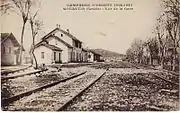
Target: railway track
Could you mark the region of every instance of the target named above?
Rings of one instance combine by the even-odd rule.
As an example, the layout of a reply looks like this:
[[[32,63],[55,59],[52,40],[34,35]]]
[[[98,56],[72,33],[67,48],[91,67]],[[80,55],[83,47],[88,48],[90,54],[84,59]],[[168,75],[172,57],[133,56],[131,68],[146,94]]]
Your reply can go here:
[[[103,71],[98,71],[96,70],[101,69],[101,67],[97,69],[96,67],[94,70],[89,70],[85,73],[75,75],[68,78],[62,79],[57,81],[53,81],[52,83],[42,85],[41,87],[35,88],[31,90],[27,91],[21,93],[8,98],[2,100],[2,101],[4,105],[8,105],[7,110],[12,111],[65,111],[67,107],[71,106],[74,100],[78,99],[82,94],[85,94],[82,92],[86,91],[104,75],[105,75],[109,68],[105,69],[105,67],[109,67],[107,65],[102,68]],[[178,81],[179,80],[176,80],[177,75],[171,75],[169,76],[168,74],[161,71],[151,72],[151,71],[147,73],[146,72],[144,76],[143,73],[135,73],[138,75],[130,75],[128,76],[132,79],[131,80],[127,79],[127,83],[125,79],[125,84],[134,84],[138,86],[138,84],[140,85],[144,85],[149,87],[149,85],[156,88],[151,92],[158,90],[156,91],[165,92],[171,92],[175,91],[175,95],[177,86],[179,86]],[[136,65],[134,67],[138,68],[139,69],[144,68]],[[94,74],[95,70],[100,73],[95,73]],[[143,69],[149,69],[147,67]],[[166,90],[169,89],[171,90]]]
[[[47,84],[52,83],[58,80],[64,79],[68,77],[70,77],[76,74],[78,73],[76,72],[82,72],[86,69],[82,68],[63,68],[61,71],[53,70],[50,68],[46,71],[42,73],[38,73],[30,74],[29,76],[22,74],[25,75],[20,77],[18,76],[17,78],[4,80],[1,83],[1,88],[3,93],[2,98],[7,97],[5,98],[10,97],[19,94],[23,92],[25,92],[33,89]]]
[[[3,100],[3,102],[12,102],[9,104],[11,104],[8,108],[8,110],[22,110],[49,111],[60,111],[64,109],[72,100],[78,96],[83,92],[90,87],[105,74],[107,70],[104,71],[104,70],[99,71],[94,74],[94,70],[91,71],[86,73],[85,72],[71,77],[69,78],[51,83],[35,89],[31,91],[26,92]],[[33,106],[35,105],[32,103],[38,103],[38,105]],[[46,107],[39,107],[41,106],[48,106]],[[43,100],[45,102],[40,102]],[[23,106],[18,106],[18,105],[22,105]],[[45,99],[48,98],[48,100]]]
[[[2,71],[1,72],[1,76],[4,75],[12,74],[17,72],[24,71],[33,66],[31,65],[29,66],[28,66],[24,68],[14,70]]]
[[[71,97],[73,98],[71,98],[61,106],[60,105],[60,109],[59,107],[56,111],[63,111],[67,106],[71,104],[71,103],[75,98],[79,96],[86,90],[90,87],[96,82],[105,74],[107,73],[105,72],[109,69],[105,69],[107,70],[100,75],[95,78],[95,79],[88,83],[88,85],[78,93],[75,95]]]
[[[40,73],[48,70],[34,70],[36,71],[32,71],[19,74],[11,76],[3,76],[2,75],[1,80],[7,80],[16,78],[25,76],[33,74]]]
[[[64,82],[68,80],[72,79],[76,77],[86,73],[87,72],[81,72],[83,73],[76,74],[72,76],[59,80],[52,83],[47,84],[43,85],[40,87],[32,89],[28,91],[23,92],[14,96],[8,98],[2,99],[2,103],[5,105],[6,105],[21,98],[25,96],[27,96],[38,91],[44,90],[45,89],[49,87],[51,87],[59,83]]]

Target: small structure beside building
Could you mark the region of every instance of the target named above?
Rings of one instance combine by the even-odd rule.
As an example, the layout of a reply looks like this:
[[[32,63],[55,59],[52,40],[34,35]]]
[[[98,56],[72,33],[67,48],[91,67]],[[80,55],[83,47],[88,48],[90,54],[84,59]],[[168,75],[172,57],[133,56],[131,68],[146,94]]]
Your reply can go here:
[[[96,52],[92,50],[88,50],[88,62],[97,62],[101,61],[101,55]]]
[[[57,63],[61,63],[62,61],[61,55],[62,51],[62,49],[56,46],[48,44],[47,42],[42,42],[38,43],[35,47],[36,47],[35,52],[36,57],[38,64],[44,64]]]
[[[19,62],[20,52],[20,46],[19,42],[18,42],[13,34],[14,33],[1,33],[1,64],[2,66],[9,65],[17,65],[21,62]],[[24,52],[24,49],[23,50]]]

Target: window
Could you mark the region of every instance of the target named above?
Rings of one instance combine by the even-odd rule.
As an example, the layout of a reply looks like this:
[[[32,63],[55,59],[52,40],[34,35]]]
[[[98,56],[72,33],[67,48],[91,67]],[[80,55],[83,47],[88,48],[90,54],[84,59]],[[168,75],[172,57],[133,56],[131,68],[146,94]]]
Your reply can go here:
[[[91,58],[91,55],[88,55],[88,58]]]
[[[44,59],[44,52],[41,52],[41,58]]]
[[[79,61],[81,61],[81,54],[79,52]]]
[[[54,52],[54,60],[56,60],[56,52]]]
[[[78,53],[76,53],[76,61],[78,61]]]
[[[75,61],[75,52],[72,52],[72,60]]]
[[[71,52],[71,61],[73,61],[73,52]]]
[[[59,53],[59,62],[61,62],[61,53]]]

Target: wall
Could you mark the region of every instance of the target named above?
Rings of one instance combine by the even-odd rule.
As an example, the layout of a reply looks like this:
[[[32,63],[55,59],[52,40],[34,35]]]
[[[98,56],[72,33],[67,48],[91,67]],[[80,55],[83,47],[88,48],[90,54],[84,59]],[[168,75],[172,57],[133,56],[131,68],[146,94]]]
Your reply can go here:
[[[16,65],[16,57],[14,53],[14,46],[11,40],[8,38],[1,46],[1,65]]]
[[[80,62],[87,61],[87,56],[82,50],[82,48],[73,48],[73,51],[72,48],[69,48],[61,42],[54,38],[55,37],[50,37],[46,40],[50,43],[48,44],[54,45],[62,49],[63,50],[62,53],[62,63],[73,62]],[[64,34],[60,31],[55,31],[53,34],[61,39],[72,46],[73,46],[73,40],[71,38]],[[60,35],[63,34],[63,36]]]
[[[61,63],[62,62],[62,53],[58,51],[53,51],[53,58],[55,63]],[[56,58],[54,59],[54,53],[56,53]],[[59,56],[59,55],[61,55]],[[59,58],[60,57],[60,58]]]
[[[87,62],[87,60],[88,56],[87,58],[88,54],[87,56],[88,53],[84,51],[80,48],[73,48],[73,53],[71,54],[73,54],[72,58],[73,56],[72,61],[73,62]]]
[[[46,41],[48,41],[50,45],[54,45],[62,49],[63,50],[61,54],[62,58],[61,56],[62,62],[63,63],[69,62],[68,56],[69,57],[68,51],[69,51],[68,47],[53,37],[51,37],[47,39],[49,40]]]
[[[71,38],[59,31],[60,32],[56,32],[55,35],[56,36],[60,38],[64,41],[66,42],[72,46],[72,42],[73,42]],[[63,34],[63,36],[60,35]]]
[[[44,46],[39,46],[41,47],[36,48],[34,52],[37,60],[37,63],[40,64],[44,63],[45,64],[51,64],[53,61],[53,51],[50,49]],[[41,58],[41,52],[44,52],[44,59]]]
[[[82,51],[83,57],[83,62],[87,62],[88,58],[88,52]]]
[[[94,55],[94,61],[100,61],[100,56],[95,54]]]

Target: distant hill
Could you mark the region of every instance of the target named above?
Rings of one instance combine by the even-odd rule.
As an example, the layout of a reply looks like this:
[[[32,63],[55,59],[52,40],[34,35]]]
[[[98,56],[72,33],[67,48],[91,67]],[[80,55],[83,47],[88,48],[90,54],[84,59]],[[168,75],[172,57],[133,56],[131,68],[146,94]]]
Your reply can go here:
[[[93,51],[100,54],[101,55],[103,55],[101,56],[105,58],[108,57],[118,57],[116,58],[121,57],[125,57],[126,55],[115,52],[103,49],[90,49]]]

